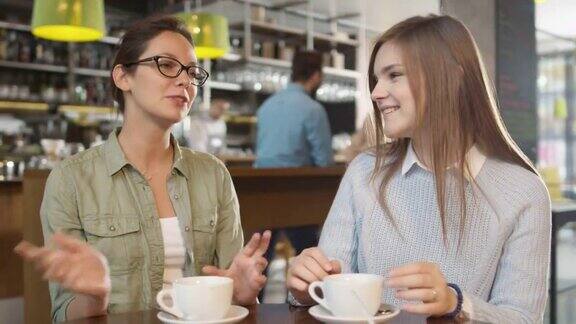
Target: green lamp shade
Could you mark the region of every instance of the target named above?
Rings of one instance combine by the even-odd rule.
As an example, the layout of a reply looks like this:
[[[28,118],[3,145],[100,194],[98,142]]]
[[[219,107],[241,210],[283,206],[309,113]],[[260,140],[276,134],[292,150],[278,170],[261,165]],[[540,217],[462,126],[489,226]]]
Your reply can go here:
[[[205,13],[181,13],[176,16],[184,21],[192,35],[195,45],[195,53],[198,58],[206,58],[210,59],[222,57],[229,51],[229,43],[228,22],[226,17],[220,15]]]
[[[102,38],[105,33],[105,22],[104,5],[103,0],[35,0],[33,9],[32,20],[32,33],[37,37],[57,41],[66,41],[81,42],[94,41]]]

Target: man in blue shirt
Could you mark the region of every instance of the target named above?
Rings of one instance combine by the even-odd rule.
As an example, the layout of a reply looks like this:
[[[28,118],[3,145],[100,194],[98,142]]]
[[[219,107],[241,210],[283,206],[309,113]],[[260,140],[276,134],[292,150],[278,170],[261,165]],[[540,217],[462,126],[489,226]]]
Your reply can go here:
[[[258,120],[257,147],[255,167],[262,168],[294,167],[309,166],[327,166],[333,163],[333,158],[330,127],[327,115],[322,105],[312,98],[322,82],[322,58],[320,54],[312,51],[297,53],[294,57],[292,65],[292,82],[284,89],[267,99],[259,109],[257,113]]]
[[[326,112],[322,106],[312,98],[322,82],[322,58],[320,53],[310,51],[298,53],[293,57],[291,82],[286,89],[280,91],[266,100],[257,112],[258,122],[257,144],[255,168],[273,168],[315,166],[323,167],[333,164],[333,157],[330,127]],[[266,258],[270,261],[281,232],[285,234],[295,249],[296,254],[300,254],[305,248],[316,246],[318,242],[318,226],[305,226],[273,231],[269,249],[266,254]]]

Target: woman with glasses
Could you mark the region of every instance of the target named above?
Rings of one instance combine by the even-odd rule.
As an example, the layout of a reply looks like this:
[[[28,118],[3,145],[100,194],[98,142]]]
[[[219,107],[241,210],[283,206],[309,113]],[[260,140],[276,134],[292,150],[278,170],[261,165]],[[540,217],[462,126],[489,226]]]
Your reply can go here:
[[[266,279],[262,273],[267,264],[263,256],[269,243],[270,233],[255,234],[244,248],[238,201],[229,173],[221,162],[210,155],[181,148],[171,135],[171,128],[188,114],[199,87],[207,81],[208,73],[198,65],[191,36],[181,21],[171,17],[155,17],[139,22],[126,32],[119,47],[111,74],[115,99],[124,117],[123,126],[112,133],[104,144],[76,155],[60,163],[49,175],[40,213],[46,247],[36,247],[24,241],[15,249],[24,258],[35,263],[44,278],[50,281],[53,321],[60,321],[109,313],[139,310],[156,307],[155,295],[178,277],[206,274],[231,277],[234,281],[233,303],[238,304],[253,304]]]

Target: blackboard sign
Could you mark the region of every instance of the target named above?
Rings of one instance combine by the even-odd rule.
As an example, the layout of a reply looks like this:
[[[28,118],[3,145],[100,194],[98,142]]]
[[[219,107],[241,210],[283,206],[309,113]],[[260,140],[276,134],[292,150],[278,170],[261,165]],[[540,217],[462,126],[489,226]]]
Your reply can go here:
[[[537,155],[538,132],[536,100],[537,59],[535,33],[535,8],[533,0],[496,0],[496,36],[497,40],[496,71],[496,83],[501,113],[507,128],[513,138],[524,152],[534,163]]]

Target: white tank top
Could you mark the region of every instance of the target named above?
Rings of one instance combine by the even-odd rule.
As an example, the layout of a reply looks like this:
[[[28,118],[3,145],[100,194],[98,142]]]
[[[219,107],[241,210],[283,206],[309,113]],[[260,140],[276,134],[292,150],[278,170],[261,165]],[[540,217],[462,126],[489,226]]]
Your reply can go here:
[[[183,276],[183,269],[185,261],[186,250],[177,217],[171,217],[167,218],[160,218],[164,247],[164,255],[165,263],[163,277],[163,288],[170,287],[174,280]]]

